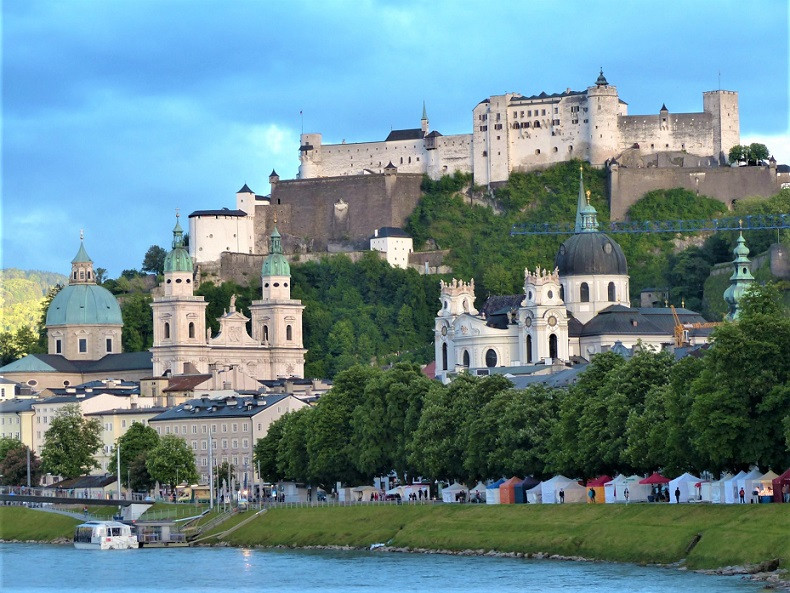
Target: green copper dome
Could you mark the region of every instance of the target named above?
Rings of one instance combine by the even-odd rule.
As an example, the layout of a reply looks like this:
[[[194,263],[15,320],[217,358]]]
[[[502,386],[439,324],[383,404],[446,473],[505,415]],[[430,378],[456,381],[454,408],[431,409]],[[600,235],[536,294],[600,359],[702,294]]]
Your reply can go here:
[[[106,289],[95,284],[73,284],[64,287],[53,299],[47,311],[46,326],[69,325],[123,325],[122,317],[120,308],[114,296]]]
[[[282,252],[281,240],[281,236],[275,226],[270,236],[270,254],[266,257],[262,266],[261,276],[290,276],[290,267],[288,262]]]
[[[164,263],[164,272],[193,272],[193,264],[187,249],[184,247],[183,236],[183,231],[177,219],[176,227],[173,230],[173,239],[172,250],[166,257]]]

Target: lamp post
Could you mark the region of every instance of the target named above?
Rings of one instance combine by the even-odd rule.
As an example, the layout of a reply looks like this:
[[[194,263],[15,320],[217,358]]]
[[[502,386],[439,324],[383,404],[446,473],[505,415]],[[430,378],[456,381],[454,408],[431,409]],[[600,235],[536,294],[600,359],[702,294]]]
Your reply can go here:
[[[209,476],[210,495],[209,499],[210,509],[213,510],[214,506],[214,481],[212,451],[212,438],[209,432],[208,441],[208,454]]]

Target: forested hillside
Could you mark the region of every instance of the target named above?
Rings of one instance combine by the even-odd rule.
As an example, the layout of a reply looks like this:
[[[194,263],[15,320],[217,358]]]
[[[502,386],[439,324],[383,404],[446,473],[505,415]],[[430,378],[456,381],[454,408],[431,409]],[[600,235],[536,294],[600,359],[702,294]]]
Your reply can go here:
[[[409,221],[407,229],[415,239],[415,249],[420,249],[427,243],[452,252],[448,260],[456,276],[467,280],[474,276],[478,300],[493,294],[514,294],[522,290],[524,269],[538,266],[552,269],[559,245],[568,237],[561,235],[509,236],[512,225],[525,222],[574,222],[578,192],[579,167],[583,167],[585,188],[591,190],[591,202],[598,212],[599,222],[608,222],[609,218],[604,186],[605,173],[577,160],[541,171],[512,174],[507,185],[496,190],[486,206],[470,199],[481,191],[471,187],[471,177],[458,174],[434,182],[426,179],[423,186],[425,194]],[[711,234],[618,234],[614,237],[622,247],[628,260],[632,303],[637,300],[642,289],[649,287],[669,288],[671,303],[679,305],[683,301],[689,307],[718,320],[717,311],[707,311],[703,306],[703,286],[713,264],[731,260],[737,232]],[[790,212],[790,190],[786,189],[769,200],[747,199],[737,202],[734,213],[729,213],[721,202],[682,189],[650,191],[628,211],[630,220],[703,219],[745,214]],[[776,231],[752,232],[745,237],[753,254],[763,252],[777,237]],[[785,231],[779,235],[788,242],[790,235]]]
[[[0,306],[2,310],[2,323],[0,327],[0,331],[7,332],[15,332],[21,327],[26,326],[36,331],[40,319],[40,306],[49,290],[57,284],[65,284],[69,280],[64,275],[50,272],[36,271],[27,271],[10,268],[0,270]]]

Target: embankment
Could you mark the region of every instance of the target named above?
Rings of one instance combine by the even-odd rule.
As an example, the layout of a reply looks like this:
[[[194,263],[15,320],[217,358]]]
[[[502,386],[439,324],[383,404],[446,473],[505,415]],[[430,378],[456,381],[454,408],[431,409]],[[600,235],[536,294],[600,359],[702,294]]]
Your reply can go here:
[[[778,504],[764,505],[573,505],[424,505],[290,508],[272,509],[227,535],[222,540],[234,546],[339,546],[366,547],[382,541],[399,548],[458,551],[469,550],[561,555],[611,561],[666,564],[684,560],[687,567],[697,569],[760,563],[778,558],[783,568],[790,568],[790,507]],[[71,536],[75,520],[16,507],[0,507],[0,538],[6,540],[30,540],[49,541]]]

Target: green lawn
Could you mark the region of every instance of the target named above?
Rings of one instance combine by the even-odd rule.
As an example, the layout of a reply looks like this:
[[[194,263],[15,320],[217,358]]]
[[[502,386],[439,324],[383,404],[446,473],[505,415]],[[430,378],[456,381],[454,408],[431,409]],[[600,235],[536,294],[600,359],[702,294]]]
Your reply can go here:
[[[46,542],[62,538],[72,539],[75,527],[80,521],[67,516],[41,511],[36,511],[17,506],[0,506],[0,539],[26,541],[30,540]]]
[[[273,509],[227,537],[229,543],[239,545],[336,545],[367,546],[372,543],[391,541],[393,546],[454,550],[473,549],[569,555],[615,561],[658,563],[674,562],[686,557],[689,567],[710,568],[733,564],[754,563],[773,558],[781,558],[783,566],[790,564],[790,507],[779,505],[714,506],[710,505],[569,505],[503,506],[474,505],[357,507],[325,507],[309,509]],[[702,536],[698,545],[687,555],[686,549],[698,533]]]

